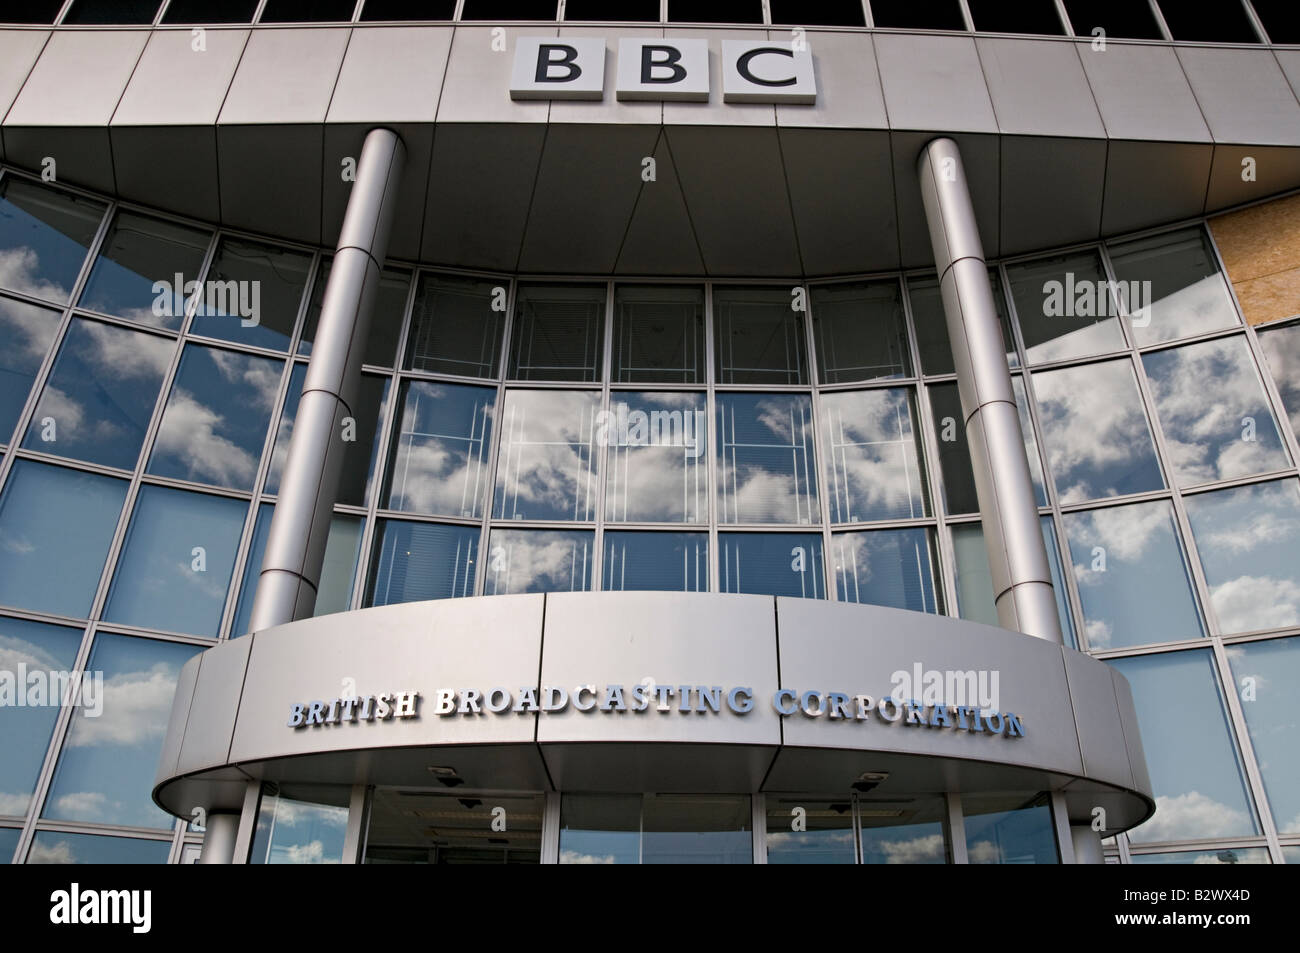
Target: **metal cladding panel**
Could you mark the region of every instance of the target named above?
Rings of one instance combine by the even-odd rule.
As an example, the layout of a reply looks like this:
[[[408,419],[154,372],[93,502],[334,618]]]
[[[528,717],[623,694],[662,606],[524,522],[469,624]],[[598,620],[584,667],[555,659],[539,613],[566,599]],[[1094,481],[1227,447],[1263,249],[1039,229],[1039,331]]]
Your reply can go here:
[[[212,28],[204,31],[203,49],[195,49],[190,31],[157,31],[152,33],[112,117],[113,126],[155,126],[159,125],[210,126],[216,122],[250,33],[248,29],[230,30]]]
[[[704,272],[703,262],[666,136],[661,128],[653,153],[656,175],[654,182],[642,185],[620,248],[616,270],[628,274],[701,276]]]
[[[1300,103],[1271,52],[1263,50],[1198,47],[1177,49],[1177,54],[1204,117],[1216,142],[1300,146]]]
[[[808,49],[812,55],[817,86],[817,102],[813,105],[778,105],[775,111],[778,126],[886,130],[888,123],[874,46],[870,35],[810,31],[804,36]],[[770,34],[773,39],[781,39],[781,32],[774,30]]]
[[[1108,146],[1106,140],[1059,139],[1036,136],[1004,135],[1001,140],[1001,181],[1000,254],[1007,256],[1096,239],[1100,228]],[[1061,182],[1071,182],[1071,188],[1062,189]]]
[[[1274,54],[1297,97],[1300,98],[1300,50],[1274,50]]]
[[[432,123],[436,118],[454,28],[448,27],[358,27],[353,30],[329,105],[326,121],[332,123]]]
[[[0,121],[4,118],[21,89],[46,42],[51,34],[47,31],[0,31]],[[3,141],[0,137],[0,159],[4,158]]]
[[[917,158],[934,134],[915,132],[896,132],[891,135],[901,264],[904,269],[934,266],[934,255],[924,211],[917,172]],[[999,257],[1000,163],[1000,137],[993,135],[955,134],[950,137],[958,144],[977,219],[984,257],[989,260]]]
[[[188,722],[201,663],[204,652],[191,657],[182,666],[177,679],[170,711],[169,720],[160,753],[155,783],[160,783],[178,775],[177,767],[182,747],[186,737]]]
[[[50,38],[5,119],[7,126],[107,126],[150,35],[149,30],[115,31],[97,31],[59,30]]]
[[[874,40],[890,127],[896,130],[931,130],[949,132],[996,132],[998,127],[973,38],[960,36],[877,34]]]
[[[1135,789],[1148,794],[1152,791],[1152,784],[1141,738],[1138,717],[1131,685],[1118,669],[1112,669],[1112,678],[1125,736],[1125,740]]]
[[[217,126],[219,180],[222,224],[313,245],[321,242],[322,164],[324,128],[321,124],[250,124]]]
[[[1085,74],[1072,44],[1059,41],[981,37],[975,40],[999,129],[1004,133],[1031,136],[1105,138],[1105,130]]]
[[[876,699],[892,695],[901,673],[914,682],[915,671],[941,673],[983,672],[990,692],[996,672],[998,689],[995,710],[1019,715],[1026,735],[1015,738],[952,728],[907,725],[905,714],[892,723],[873,710],[867,719],[835,719],[795,714],[785,719],[784,736],[786,747],[867,748],[884,752],[989,761],[1080,776],[1083,767],[1073,720],[1061,647],[1044,640],[995,628],[900,610],[779,597],[777,603],[782,687],[790,690],[864,694]],[[944,698],[946,704],[963,704],[962,700]]]
[[[1211,144],[1111,141],[1109,148],[1102,223],[1103,235],[1116,235],[1198,215],[1203,212],[1214,150]],[[1152,169],[1160,169],[1159,178],[1152,177]]]
[[[546,123],[551,104],[546,101],[513,101],[509,95],[516,40],[520,37],[555,37],[558,31],[553,24],[539,23],[525,27],[456,26],[437,116],[438,123]],[[494,33],[500,30],[506,44],[500,49],[493,45],[500,42]]]
[[[1091,778],[1099,778],[1133,788],[1133,777],[1125,737],[1124,714],[1115,697],[1114,676],[1119,674],[1106,663],[1075,652],[1064,652],[1071,701],[1075,704],[1075,723],[1077,727],[1085,774]]]
[[[599,693],[607,685],[622,685],[628,698],[638,684],[723,688],[722,712],[681,711],[675,697],[663,711],[654,702],[646,712],[578,711],[572,707],[540,717],[537,740],[541,743],[591,741],[712,743],[778,745],[782,737],[779,717],[769,704],[778,682],[776,635],[772,598],[763,596],[637,592],[548,594],[540,684],[572,690],[593,683]],[[726,693],[737,686],[752,689],[753,711],[738,715],[726,706]]]
[[[223,124],[274,124],[319,123],[325,120],[351,30],[338,28],[254,30],[248,42],[229,90],[218,121]]]
[[[1215,145],[1206,204],[1207,213],[1262,199],[1300,186],[1300,148],[1221,144]],[[1254,180],[1243,177],[1248,164],[1253,171]]]
[[[1108,135],[1114,139],[1134,139],[1205,142],[1212,138],[1174,50],[1166,47],[1108,41],[1103,49],[1096,49],[1088,42],[1077,42],[1076,49],[1086,72]]]
[[[245,636],[207,650],[199,656],[198,678],[193,689],[193,699],[190,714],[176,767],[176,773],[185,774],[227,764],[250,651],[254,640]]]

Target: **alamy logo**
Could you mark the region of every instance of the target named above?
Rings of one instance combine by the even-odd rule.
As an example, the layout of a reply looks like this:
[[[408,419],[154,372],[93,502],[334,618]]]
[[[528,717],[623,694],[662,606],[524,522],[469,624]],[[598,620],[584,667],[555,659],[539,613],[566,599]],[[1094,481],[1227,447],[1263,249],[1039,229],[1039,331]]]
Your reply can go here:
[[[706,414],[705,410],[653,410],[648,412],[631,408],[625,402],[616,402],[610,409],[597,413],[595,439],[598,445],[610,447],[682,447],[687,457],[698,458],[705,450],[704,440]]]
[[[893,698],[918,701],[923,705],[978,707],[982,713],[999,712],[999,672],[995,670],[926,670],[921,662],[915,662],[911,671],[899,670],[891,674],[891,694]]]
[[[1150,308],[1153,298],[1151,281],[1129,281],[1085,280],[1077,281],[1073,272],[1066,272],[1064,281],[1052,279],[1044,283],[1042,290],[1044,297],[1042,312],[1045,317],[1099,317],[1118,316],[1121,309],[1130,315],[1134,327],[1145,327],[1150,323],[1151,315]]]
[[[56,890],[51,895],[50,923],[64,925],[93,924],[129,924],[134,933],[148,933],[151,928],[151,890],[82,890],[75,881],[68,890]]]
[[[160,280],[153,283],[152,290],[155,296],[151,312],[158,317],[174,317],[183,315],[192,302],[195,307],[195,316],[238,316],[242,327],[256,327],[260,322],[260,281],[233,280],[200,282],[196,280],[185,281],[181,273],[176,273],[173,281]]]
[[[98,717],[103,712],[104,686],[104,672],[81,672],[30,670],[25,662],[19,662],[15,670],[0,670],[0,707],[56,707],[65,704],[82,706],[86,717]]]

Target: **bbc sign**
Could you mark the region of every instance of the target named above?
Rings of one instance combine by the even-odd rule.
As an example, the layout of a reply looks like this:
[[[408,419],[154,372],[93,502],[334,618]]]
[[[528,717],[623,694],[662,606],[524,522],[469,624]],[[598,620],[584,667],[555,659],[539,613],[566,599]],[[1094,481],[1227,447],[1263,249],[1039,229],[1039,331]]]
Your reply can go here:
[[[606,41],[600,37],[519,37],[516,42],[510,93],[513,100],[600,100],[604,98]],[[616,76],[616,98],[621,101],[708,101],[710,97],[709,46],[706,39],[642,38],[620,38]],[[789,42],[722,40],[723,101],[729,103],[810,104],[816,102],[816,85],[811,54],[806,47]]]

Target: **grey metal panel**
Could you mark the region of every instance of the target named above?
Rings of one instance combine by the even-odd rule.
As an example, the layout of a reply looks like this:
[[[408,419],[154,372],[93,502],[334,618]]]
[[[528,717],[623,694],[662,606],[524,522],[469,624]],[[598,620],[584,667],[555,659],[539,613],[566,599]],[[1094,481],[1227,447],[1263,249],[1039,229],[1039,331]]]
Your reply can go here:
[[[546,101],[513,101],[509,93],[516,38],[523,36],[555,36],[557,31],[554,25],[540,23],[525,27],[458,26],[453,37],[437,118],[439,123],[508,123],[547,122],[550,106]],[[503,50],[493,50],[493,30],[502,30],[506,42]]]
[[[708,274],[768,276],[797,275],[800,265],[776,127],[766,129],[677,125],[667,128],[667,137]],[[666,110],[702,104],[665,104]],[[727,109],[749,107],[728,105]]]
[[[973,38],[960,36],[897,34],[876,34],[874,40],[890,127],[896,130],[933,130],[947,132],[997,132],[997,124]]]
[[[1214,148],[1209,144],[1112,141],[1109,148],[1102,226],[1103,234],[1114,235],[1201,214],[1203,210]],[[1153,170],[1160,170],[1158,176],[1152,174]]]
[[[627,693],[647,679],[658,685],[720,686],[726,691],[738,686],[753,688],[754,708],[747,714],[736,714],[725,708],[718,714],[679,711],[675,699],[667,712],[652,708],[644,713],[564,710],[539,719],[538,742],[639,741],[777,745],[781,739],[780,719],[768,701],[778,686],[777,651],[772,598],[763,596],[645,592],[552,593],[547,598],[540,684],[572,691],[576,685],[623,685]]]
[[[870,34],[808,31],[804,38],[812,55],[817,85],[816,105],[777,105],[776,123],[783,127],[821,127],[886,130],[888,124],[875,54]],[[789,35],[773,30],[770,34],[774,39]]]
[[[1105,131],[1087,80],[1072,44],[1056,41],[977,36],[975,40],[999,128],[1005,133],[1044,136],[1077,137],[1105,137]]]
[[[432,263],[510,271],[516,267],[546,129],[545,123],[484,124],[471,123],[440,123],[435,133],[425,209],[421,260]]]
[[[159,31],[152,33],[112,117],[113,125],[176,125],[201,126],[215,124],[249,35],[249,30],[230,30],[213,28],[205,31],[205,50],[194,50],[190,31]]]
[[[1216,142],[1300,146],[1300,104],[1271,51],[1239,48],[1186,47],[1175,50],[1201,110]]]
[[[1112,139],[1136,139],[1202,142],[1212,138],[1173,48],[1108,41],[1104,50],[1094,50],[1089,42],[1079,42],[1075,46],[1086,73],[1108,134]]]
[[[406,149],[406,161],[399,184],[399,198],[388,248],[388,257],[418,260],[420,256],[425,203],[432,157],[433,125],[428,123],[383,123],[399,135]],[[344,157],[358,158],[366,133],[376,125],[372,123],[330,123],[325,126],[322,177],[322,243],[331,248],[336,246],[352,184],[342,179],[342,161]]]
[[[654,182],[643,184],[622,242],[616,267],[618,272],[630,274],[700,276],[705,270],[666,136],[661,129],[653,154],[656,161],[656,177]]]
[[[435,120],[453,34],[452,27],[378,27],[356,28],[352,32],[328,109],[327,122],[364,124],[393,123],[430,123]]]
[[[21,126],[7,125],[4,129],[6,160],[39,173],[43,171],[47,158],[54,160],[58,181],[76,185],[111,195],[115,190],[115,186],[108,129],[106,125],[74,127],[70,126]]]
[[[643,159],[652,155],[659,133],[659,125],[628,125],[553,123],[547,131],[518,265],[520,271],[547,273],[607,273],[612,271],[642,184]]]
[[[1132,787],[1132,771],[1126,746],[1121,711],[1114,699],[1113,669],[1105,663],[1075,652],[1065,651],[1064,656],[1071,701],[1075,703],[1075,720],[1083,762],[1084,772],[1089,778],[1102,779],[1128,787]],[[1110,704],[1101,704],[1101,700],[1109,700]]]
[[[866,720],[834,720],[797,713],[784,720],[784,738],[786,747],[871,748],[878,751],[990,761],[1079,776],[1083,769],[1073,722],[1061,647],[1048,641],[992,627],[958,623],[943,617],[891,609],[782,597],[777,600],[782,688],[870,695],[876,699],[890,695],[896,672],[912,674],[917,664],[924,670],[999,673],[998,710],[1019,715],[1025,728],[1025,737],[1015,739],[984,733],[890,723],[874,713]]]
[[[283,124],[321,122],[325,119],[350,33],[347,28],[254,30],[249,40],[230,86],[219,120],[223,124]]]
[[[1300,50],[1274,50],[1273,53],[1284,72],[1297,97],[1300,97]]]
[[[930,133],[912,132],[894,132],[891,136],[901,264],[904,269],[933,266],[934,260],[916,173],[916,161],[923,147],[936,136]],[[1000,255],[999,217],[1000,209],[999,136],[993,135],[955,134],[950,136],[959,146],[979,227],[984,256],[992,260]]]
[[[159,763],[155,778],[155,783],[164,781],[177,775],[176,768],[186,734],[189,713],[191,709],[203,654],[199,653],[187,660],[182,667],[178,676],[171,706],[169,720],[159,756]]]
[[[1011,255],[1095,239],[1100,231],[1108,144],[1104,139],[1095,140],[1003,135],[1001,142],[1001,206],[1000,229],[1001,255]]]
[[[272,124],[236,125],[223,124],[217,127],[222,222],[227,225],[313,244],[319,243],[321,235],[321,156],[323,152],[323,126],[316,123],[308,125]]]
[[[594,38],[606,38],[606,50],[604,69],[604,97],[599,100],[558,100],[551,103],[549,119],[553,123],[596,123],[659,124],[663,116],[662,102],[652,101],[619,101],[616,95],[619,38],[662,38],[663,30],[659,28],[623,29],[560,27],[559,37]]]
[[[218,179],[217,134],[212,125],[194,126],[168,125],[111,126],[109,130],[117,193],[120,198],[213,222],[220,220]]]
[[[899,266],[891,139],[887,132],[829,128],[797,129],[781,127],[779,137],[804,274],[816,276],[889,270]]]
[[[681,28],[669,25],[664,29],[664,36],[670,38],[703,38],[709,40],[710,52],[709,81],[710,97],[708,102],[671,102],[663,104],[663,123],[680,126],[701,125],[724,126],[773,126],[776,121],[776,107],[767,104],[723,103],[723,75],[721,55],[721,41],[725,39],[740,40],[760,40],[766,37],[763,31]]]
[[[149,31],[96,31],[60,30],[55,33],[45,47],[6,117],[6,124],[12,126],[107,126],[149,36]]]
[[[50,31],[22,30],[0,30],[0,121],[3,121],[50,35]],[[0,137],[0,159],[4,158],[3,141]]]
[[[255,638],[250,636],[233,640],[207,650],[200,657],[199,676],[193,690],[192,710],[177,762],[176,773],[186,774],[227,764],[248,661]]]
[[[1131,686],[1128,681],[1118,669],[1112,669],[1112,678],[1133,777],[1133,788],[1150,796],[1152,790],[1152,786],[1141,737],[1139,722]]]
[[[1206,213],[1220,210],[1300,187],[1300,148],[1221,144],[1215,146],[1206,204]],[[1243,181],[1243,161],[1248,157],[1253,159],[1254,181]]]

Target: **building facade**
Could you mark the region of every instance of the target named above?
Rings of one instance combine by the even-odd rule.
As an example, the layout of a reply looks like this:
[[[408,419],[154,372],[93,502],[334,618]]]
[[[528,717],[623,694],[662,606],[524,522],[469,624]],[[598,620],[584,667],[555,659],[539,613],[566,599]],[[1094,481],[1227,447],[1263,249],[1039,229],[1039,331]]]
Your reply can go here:
[[[1300,659],[1300,27],[1284,2],[1116,3],[865,2],[596,4],[73,0],[12,4],[0,29],[0,851],[17,863],[136,862],[415,862],[1280,863],[1300,861],[1300,786],[1294,699]],[[1019,431],[1010,452],[975,418],[1001,381]],[[1004,596],[1038,582],[1052,618],[1008,626]],[[373,185],[375,129],[396,143],[369,231],[357,228]],[[949,183],[969,198],[973,235],[953,237]],[[328,519],[297,541],[276,506]],[[257,591],[276,573],[293,577],[287,609]],[[1046,558],[1039,579],[1015,555],[1027,546]],[[1015,507],[1038,532],[1013,536]]]

